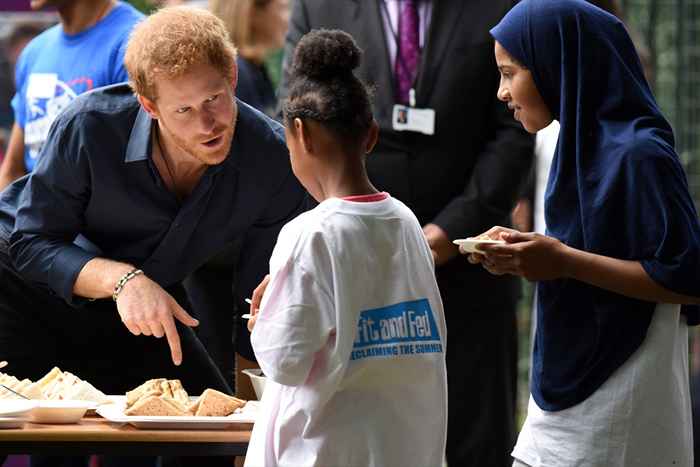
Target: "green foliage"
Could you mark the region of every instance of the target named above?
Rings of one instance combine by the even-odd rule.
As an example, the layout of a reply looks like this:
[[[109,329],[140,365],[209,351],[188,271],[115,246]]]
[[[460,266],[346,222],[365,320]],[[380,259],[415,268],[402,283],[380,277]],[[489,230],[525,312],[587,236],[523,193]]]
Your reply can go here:
[[[149,14],[157,8],[151,1],[147,0],[126,0],[126,2],[132,4],[136,8],[145,14]]]
[[[281,69],[283,54],[283,50],[281,49],[276,52],[272,54],[266,59],[265,63],[265,67],[272,83],[275,88],[278,86],[281,78]]]

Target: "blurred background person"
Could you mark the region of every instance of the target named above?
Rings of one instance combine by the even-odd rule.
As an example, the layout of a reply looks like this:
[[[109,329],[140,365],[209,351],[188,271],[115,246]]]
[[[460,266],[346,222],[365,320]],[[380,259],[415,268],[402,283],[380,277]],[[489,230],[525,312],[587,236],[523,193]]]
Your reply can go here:
[[[266,69],[266,61],[270,55],[283,47],[289,21],[289,0],[209,0],[210,10],[225,22],[232,40],[239,51],[237,61],[239,72],[237,91],[237,97],[257,109],[271,116],[275,114],[277,103],[275,88]]]
[[[357,76],[374,88],[374,115],[380,127],[379,142],[366,161],[371,183],[405,203],[417,215],[436,260],[436,274],[445,309],[449,336],[447,349],[448,409],[447,461],[451,467],[501,467],[511,464],[510,451],[514,442],[517,375],[517,351],[516,309],[521,283],[514,277],[489,277],[458,256],[453,240],[478,234],[490,225],[506,223],[532,161],[533,139],[513,120],[507,107],[496,99],[499,77],[493,54],[493,42],[488,31],[513,6],[511,0],[442,0],[438,1],[400,0],[361,1],[351,0],[294,0],[285,50],[283,82],[279,97],[286,97],[292,53],[301,36],[315,28],[341,29],[351,34],[365,54]]]
[[[130,5],[116,0],[31,0],[31,6],[35,11],[48,6],[56,7],[61,23],[50,28],[29,42],[20,55],[16,66],[15,79],[16,93],[12,101],[15,121],[11,132],[6,155],[0,167],[0,191],[10,183],[33,169],[50,126],[57,115],[79,94],[104,85],[125,81],[127,77],[123,64],[123,59],[126,42],[133,25],[144,16]]]

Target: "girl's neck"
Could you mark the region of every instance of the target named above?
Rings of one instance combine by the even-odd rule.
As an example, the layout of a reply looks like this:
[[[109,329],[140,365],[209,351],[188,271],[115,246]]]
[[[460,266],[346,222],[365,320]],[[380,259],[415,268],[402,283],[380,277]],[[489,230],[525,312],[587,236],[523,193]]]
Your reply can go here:
[[[326,199],[335,197],[340,198],[351,196],[374,194],[379,193],[379,190],[373,186],[367,175],[364,165],[359,158],[351,162],[340,162],[345,158],[339,159],[330,159],[326,167],[317,171],[318,175],[316,178],[316,190],[311,190],[313,196],[320,202]]]

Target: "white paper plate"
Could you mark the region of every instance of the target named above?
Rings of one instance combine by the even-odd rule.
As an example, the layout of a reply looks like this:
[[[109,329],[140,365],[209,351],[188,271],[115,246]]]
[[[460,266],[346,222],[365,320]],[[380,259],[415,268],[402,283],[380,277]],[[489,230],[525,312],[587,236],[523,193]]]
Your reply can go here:
[[[138,428],[149,429],[181,429],[196,430],[225,429],[238,424],[250,424],[254,423],[257,410],[257,403],[249,401],[242,409],[238,409],[235,413],[225,417],[187,416],[130,416],[124,415],[125,402],[123,399],[112,404],[103,405],[97,408],[97,413],[104,418],[115,423],[128,423]]]
[[[463,250],[469,253],[481,253],[481,251],[477,249],[477,245],[492,244],[506,244],[505,240],[493,240],[472,238],[471,238],[453,240],[453,243],[460,246]]]
[[[0,417],[0,429],[11,429],[22,428],[27,421],[27,418],[21,417]]]
[[[29,414],[30,421],[34,423],[55,424],[66,424],[77,423],[84,416],[88,409],[94,407],[94,403],[85,401],[73,400],[39,400]]]
[[[0,417],[17,417],[26,415],[37,405],[37,401],[33,400],[19,399],[12,399],[10,400],[0,400]]]

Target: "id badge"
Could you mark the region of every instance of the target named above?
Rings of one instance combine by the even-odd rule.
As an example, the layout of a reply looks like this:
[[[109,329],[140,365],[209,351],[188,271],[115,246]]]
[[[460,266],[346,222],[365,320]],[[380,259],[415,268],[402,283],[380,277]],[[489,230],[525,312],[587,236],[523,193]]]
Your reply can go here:
[[[410,131],[422,133],[428,135],[433,135],[435,127],[435,110],[429,108],[423,109],[396,104],[393,108],[392,121],[392,128],[397,131]]]

